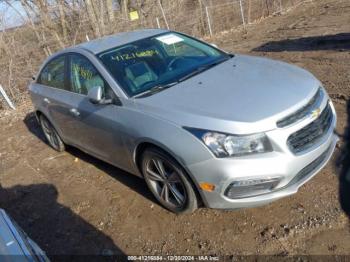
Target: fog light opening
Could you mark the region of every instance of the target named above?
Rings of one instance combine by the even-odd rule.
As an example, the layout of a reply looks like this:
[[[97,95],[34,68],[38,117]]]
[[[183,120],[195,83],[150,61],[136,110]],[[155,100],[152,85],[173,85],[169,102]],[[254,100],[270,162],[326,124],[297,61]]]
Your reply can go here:
[[[225,196],[232,199],[236,199],[256,196],[272,192],[277,186],[281,180],[280,176],[275,178],[256,179],[252,179],[235,181],[230,184],[225,191]]]

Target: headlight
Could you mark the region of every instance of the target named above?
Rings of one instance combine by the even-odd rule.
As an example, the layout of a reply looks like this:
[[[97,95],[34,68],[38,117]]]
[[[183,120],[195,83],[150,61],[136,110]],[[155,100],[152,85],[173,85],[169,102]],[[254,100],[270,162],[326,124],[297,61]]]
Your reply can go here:
[[[270,152],[272,151],[272,147],[270,142],[267,137],[264,133],[259,133],[257,134],[240,136],[236,135],[232,135],[216,132],[210,131],[191,128],[185,128],[201,140],[217,157],[221,158],[231,156],[239,156],[259,153]]]

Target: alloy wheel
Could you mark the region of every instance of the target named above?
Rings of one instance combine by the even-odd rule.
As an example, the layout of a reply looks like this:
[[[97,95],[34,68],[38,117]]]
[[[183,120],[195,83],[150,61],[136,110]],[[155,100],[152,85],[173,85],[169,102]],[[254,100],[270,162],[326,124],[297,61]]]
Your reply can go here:
[[[151,186],[153,190],[161,200],[171,207],[176,208],[182,208],[186,204],[187,198],[185,187],[176,169],[172,164],[165,160],[157,157],[153,157],[147,162],[146,167],[146,172]]]
[[[41,117],[41,123],[42,129],[46,138],[51,146],[55,149],[58,150],[60,147],[60,139],[58,136],[58,135],[52,126],[49,122],[45,117]]]

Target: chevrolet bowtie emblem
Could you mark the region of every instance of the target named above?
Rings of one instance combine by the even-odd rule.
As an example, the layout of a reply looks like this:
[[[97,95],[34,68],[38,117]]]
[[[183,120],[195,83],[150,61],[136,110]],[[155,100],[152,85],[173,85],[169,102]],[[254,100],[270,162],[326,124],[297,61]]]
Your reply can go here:
[[[318,109],[313,110],[311,113],[312,118],[317,118],[319,116],[321,111],[320,108],[316,108]]]

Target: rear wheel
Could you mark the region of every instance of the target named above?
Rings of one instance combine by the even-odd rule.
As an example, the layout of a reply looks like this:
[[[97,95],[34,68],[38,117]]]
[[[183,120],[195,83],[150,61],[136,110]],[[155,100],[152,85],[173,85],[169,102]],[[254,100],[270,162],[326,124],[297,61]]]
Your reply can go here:
[[[61,152],[65,150],[65,146],[62,140],[53,126],[50,122],[44,115],[40,115],[39,117],[39,121],[44,134],[50,146],[57,151]]]
[[[155,148],[149,148],[144,151],[142,158],[142,172],[146,182],[150,190],[159,202],[167,209],[175,213],[190,213],[197,209],[197,197],[190,181],[186,173],[180,165],[164,152]]]

